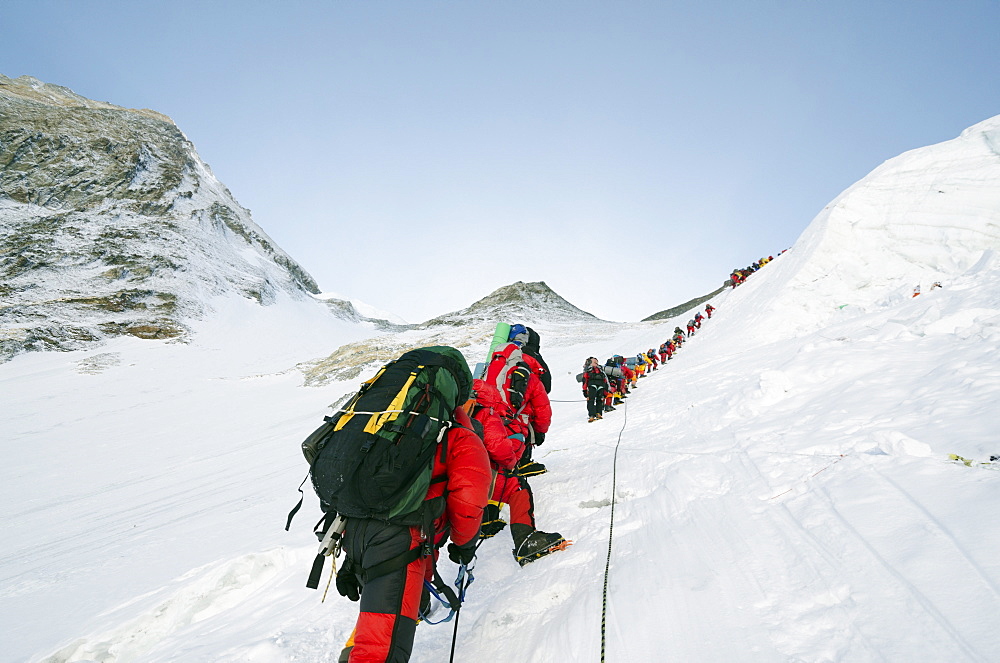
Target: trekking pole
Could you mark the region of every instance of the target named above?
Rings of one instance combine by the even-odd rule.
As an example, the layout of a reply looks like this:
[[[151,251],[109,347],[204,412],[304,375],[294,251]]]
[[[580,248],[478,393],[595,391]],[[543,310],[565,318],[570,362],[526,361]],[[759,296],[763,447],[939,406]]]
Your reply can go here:
[[[454,663],[455,651],[457,639],[458,623],[460,615],[461,604],[457,610],[456,608],[453,631],[453,635],[450,654],[449,663]],[[464,586],[464,577],[462,583]],[[463,589],[460,586],[460,591]]]
[[[459,573],[458,589],[459,605],[455,612],[455,616],[449,663],[454,663],[455,651],[457,641],[458,623],[460,615],[461,606],[464,601],[465,588],[469,585],[466,582],[468,566],[464,564],[460,566]],[[476,553],[483,543],[485,539],[480,539],[475,546]],[[475,555],[471,563],[475,566]],[[468,575],[471,579],[471,574]]]

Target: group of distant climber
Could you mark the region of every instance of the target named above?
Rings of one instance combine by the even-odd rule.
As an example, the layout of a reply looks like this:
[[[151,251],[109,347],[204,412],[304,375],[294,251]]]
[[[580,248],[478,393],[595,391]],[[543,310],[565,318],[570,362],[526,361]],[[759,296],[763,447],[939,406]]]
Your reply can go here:
[[[647,376],[671,359],[687,339],[694,335],[705,319],[711,318],[716,308],[707,303],[704,316],[699,310],[686,324],[686,332],[678,326],[671,337],[657,348],[652,348],[632,356],[612,355],[602,366],[596,357],[590,357],[584,362],[583,372],[576,377],[582,386],[583,394],[587,401],[588,423],[603,419],[603,414],[615,410],[637,385],[639,379]]]
[[[913,291],[912,297],[918,297],[921,293],[921,288],[920,284],[917,284]],[[943,287],[940,281],[934,281],[930,289],[933,290]]]
[[[730,285],[735,288],[745,282],[748,277],[758,271],[762,267],[774,259],[774,256],[768,256],[757,261],[742,269],[734,269],[731,274],[729,279],[725,285]],[[779,255],[785,252],[784,249]]]

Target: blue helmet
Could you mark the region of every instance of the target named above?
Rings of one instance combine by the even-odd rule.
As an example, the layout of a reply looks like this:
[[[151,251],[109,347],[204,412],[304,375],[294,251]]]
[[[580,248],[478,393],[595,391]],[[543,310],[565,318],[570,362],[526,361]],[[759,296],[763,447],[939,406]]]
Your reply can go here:
[[[508,337],[508,340],[516,344],[521,347],[527,344],[529,340],[529,335],[526,327],[521,324],[513,324]]]

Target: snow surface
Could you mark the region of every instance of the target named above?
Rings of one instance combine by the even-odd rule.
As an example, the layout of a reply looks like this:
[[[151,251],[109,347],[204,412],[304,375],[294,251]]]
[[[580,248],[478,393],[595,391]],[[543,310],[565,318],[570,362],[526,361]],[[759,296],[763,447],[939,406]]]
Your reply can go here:
[[[643,379],[624,407],[589,425],[574,376],[587,355],[632,354],[663,342],[677,321],[614,326],[541,324],[542,351],[554,372],[554,427],[537,455],[552,471],[533,479],[539,527],[577,541],[570,549],[519,569],[505,531],[483,545],[460,623],[456,661],[598,661],[611,498],[616,500],[607,612],[607,661],[1000,661],[1000,473],[947,460],[951,452],[980,461],[1000,452],[1000,264],[997,225],[1000,220],[1000,118],[993,118],[948,143],[908,153],[882,166],[823,210],[794,246],[740,286],[713,299],[717,312],[666,367]],[[282,527],[306,468],[297,447],[334,401],[366,377],[307,389],[294,365],[373,332],[357,324],[317,333],[291,301],[267,307],[214,304],[219,319],[189,346],[119,338],[98,351],[23,355],[0,367],[2,464],[0,566],[0,659],[14,661],[334,661],[355,620],[357,604],[303,588],[315,545],[310,529],[318,508],[311,495],[289,534]],[[418,626],[413,661],[447,661],[452,625]],[[446,559],[440,566],[445,578],[455,571]]]

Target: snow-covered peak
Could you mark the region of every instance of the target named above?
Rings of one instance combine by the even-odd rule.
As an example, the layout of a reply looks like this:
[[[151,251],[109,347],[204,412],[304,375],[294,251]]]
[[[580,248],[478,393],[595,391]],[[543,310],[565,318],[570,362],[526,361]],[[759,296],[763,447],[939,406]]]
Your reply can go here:
[[[595,316],[578,308],[557,294],[545,282],[517,282],[500,288],[464,309],[443,315],[423,323],[423,328],[439,325],[457,325],[509,319],[522,321],[528,324],[544,321],[568,322],[573,321],[599,321]]]

